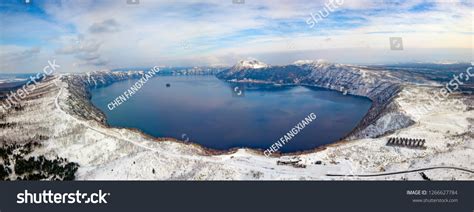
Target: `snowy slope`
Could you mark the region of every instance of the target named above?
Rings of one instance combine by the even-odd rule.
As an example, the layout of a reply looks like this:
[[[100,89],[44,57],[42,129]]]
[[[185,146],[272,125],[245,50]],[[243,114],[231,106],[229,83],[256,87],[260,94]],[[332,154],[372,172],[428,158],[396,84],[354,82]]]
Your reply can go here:
[[[87,180],[133,179],[146,180],[240,180],[244,179],[257,180],[347,180],[356,179],[399,180],[403,179],[421,180],[420,175],[416,172],[375,177],[328,176],[327,174],[340,174],[344,175],[382,173],[441,166],[458,167],[474,170],[473,134],[474,112],[469,107],[473,102],[472,96],[454,96],[428,113],[418,113],[412,109],[429,101],[429,93],[438,88],[403,85],[401,89],[409,91],[411,97],[405,92],[399,92],[389,98],[388,104],[378,116],[375,122],[374,134],[380,134],[379,130],[384,131],[382,136],[348,140],[316,150],[305,153],[267,158],[257,151],[246,149],[240,149],[227,152],[218,152],[206,149],[197,145],[171,140],[156,139],[143,134],[136,130],[111,128],[105,125],[103,115],[92,107],[88,99],[86,86],[97,86],[137,75],[131,73],[126,76],[122,73],[90,73],[92,74],[56,76],[54,80],[43,82],[31,97],[23,102],[25,109],[21,111],[9,111],[1,122],[12,122],[23,128],[13,127],[0,130],[0,138],[14,138],[31,137],[38,133],[48,135],[49,139],[43,142],[43,146],[35,150],[31,155],[45,155],[50,158],[63,157],[80,165],[76,178]],[[377,81],[370,81],[369,76],[375,76],[379,74],[336,65],[309,64],[303,66],[312,72],[308,79],[318,82],[335,80],[319,77],[323,75],[361,82],[369,80],[368,88],[360,87],[352,89],[372,94],[377,92]],[[474,180],[474,174],[457,170],[444,168],[424,171],[427,176],[436,180]],[[385,145],[387,138],[393,136],[423,138],[427,138],[427,148],[424,150],[390,146]],[[300,166],[279,165],[278,161],[293,162]],[[400,114],[415,122],[407,126]],[[348,78],[341,73],[351,72]]]

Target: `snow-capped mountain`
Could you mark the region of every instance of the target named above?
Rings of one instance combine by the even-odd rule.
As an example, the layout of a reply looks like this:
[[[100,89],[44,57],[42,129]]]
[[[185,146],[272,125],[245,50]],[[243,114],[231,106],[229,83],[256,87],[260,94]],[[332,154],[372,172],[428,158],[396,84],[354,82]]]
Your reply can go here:
[[[298,60],[296,61],[292,64],[296,65],[300,66],[298,65],[304,65],[314,63],[314,61],[312,60]]]
[[[270,66],[266,64],[255,59],[251,58],[250,59],[244,60],[240,60],[237,64],[232,67],[232,69],[236,70],[249,69],[257,69],[266,68]]]

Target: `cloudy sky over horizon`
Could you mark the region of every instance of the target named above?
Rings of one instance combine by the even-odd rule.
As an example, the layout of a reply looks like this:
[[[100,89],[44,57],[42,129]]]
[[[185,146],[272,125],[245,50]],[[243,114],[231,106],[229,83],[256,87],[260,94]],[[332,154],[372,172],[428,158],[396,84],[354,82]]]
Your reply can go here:
[[[312,27],[307,23],[311,16],[325,11],[325,5],[329,0],[298,1],[294,0],[247,0],[242,4],[234,4],[232,0],[188,1],[139,0],[139,4],[126,4],[127,0],[28,0],[0,0],[0,72],[36,72],[46,66],[48,60],[55,59],[63,72],[89,71],[130,67],[150,67],[156,65],[186,66],[191,65],[231,65],[241,58],[253,57],[270,64],[284,64],[300,59],[325,59],[333,62],[363,64],[426,61],[473,61],[473,0],[346,0],[339,6]],[[402,37],[404,50],[391,51],[389,37]]]

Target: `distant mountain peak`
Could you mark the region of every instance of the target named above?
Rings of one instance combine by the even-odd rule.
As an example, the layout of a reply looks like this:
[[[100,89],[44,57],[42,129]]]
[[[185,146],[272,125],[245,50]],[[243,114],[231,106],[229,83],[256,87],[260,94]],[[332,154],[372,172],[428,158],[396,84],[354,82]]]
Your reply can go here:
[[[293,63],[294,65],[298,65],[298,66],[302,65],[315,64],[315,65],[320,64],[332,64],[327,61],[323,59],[319,59],[317,60],[298,60]]]
[[[314,60],[298,60],[293,63],[295,65],[303,65],[310,64],[314,63]]]
[[[249,58],[245,60],[240,60],[234,67],[234,68],[239,69],[254,69],[265,68],[269,67],[268,65],[264,63],[253,58]]]

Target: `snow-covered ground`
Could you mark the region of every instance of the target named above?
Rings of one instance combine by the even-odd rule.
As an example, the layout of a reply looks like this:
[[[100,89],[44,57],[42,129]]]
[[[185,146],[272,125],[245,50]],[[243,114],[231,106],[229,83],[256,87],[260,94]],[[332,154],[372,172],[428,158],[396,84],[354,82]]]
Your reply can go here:
[[[455,167],[474,170],[474,149],[473,140],[474,111],[468,107],[474,102],[466,96],[454,96],[426,113],[420,113],[414,110],[415,106],[428,103],[431,92],[438,88],[415,86],[403,86],[404,92],[400,92],[391,103],[397,110],[384,113],[373,127],[385,132],[385,136],[344,141],[307,153],[268,158],[256,151],[248,149],[240,149],[225,153],[217,153],[203,149],[197,145],[173,141],[164,141],[147,136],[135,130],[110,128],[93,118],[87,119],[74,115],[73,109],[84,105],[72,101],[74,88],[57,75],[54,80],[43,82],[32,96],[23,102],[26,108],[22,111],[8,113],[5,121],[17,123],[19,127],[8,128],[0,130],[0,137],[18,138],[23,137],[31,137],[38,133],[49,135],[49,139],[43,142],[43,146],[35,150],[32,155],[45,155],[52,158],[57,156],[65,158],[80,165],[76,178],[82,180],[270,180],[403,180],[422,180],[419,171],[375,177],[327,176],[329,174],[355,175],[385,173],[433,167]],[[474,180],[474,174],[469,172],[444,168],[422,171],[433,180]],[[426,138],[426,149],[413,149],[385,145],[388,137]],[[389,133],[391,124],[400,123],[400,113],[410,118],[416,122],[405,128]],[[278,161],[295,163],[301,166],[281,165]]]

